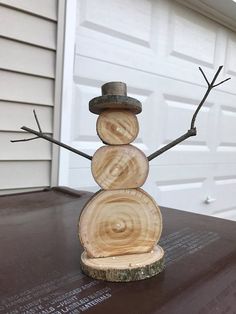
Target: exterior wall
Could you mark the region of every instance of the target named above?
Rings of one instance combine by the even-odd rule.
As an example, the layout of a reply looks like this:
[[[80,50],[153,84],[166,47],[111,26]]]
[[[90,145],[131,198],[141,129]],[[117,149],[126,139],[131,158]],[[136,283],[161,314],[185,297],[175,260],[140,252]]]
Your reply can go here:
[[[57,26],[58,5],[61,0],[45,0],[41,1],[33,0],[0,0],[0,83],[0,175],[0,194],[19,192],[51,186],[52,148],[50,143],[40,139],[33,141],[11,144],[10,139],[17,139],[30,138],[31,134],[25,134],[20,128],[24,125],[36,129],[37,125],[34,120],[33,109],[36,110],[43,132],[50,135],[55,135],[58,125],[54,122],[55,112],[55,99],[57,99],[56,108],[59,112],[59,99],[55,93],[55,86],[60,86],[54,82],[57,75],[56,63],[58,65],[57,54],[57,39],[58,35]]]
[[[189,139],[168,152],[151,161],[149,176],[143,188],[153,196],[160,205],[236,220],[236,201],[234,195],[236,184],[236,140],[235,136],[236,116],[236,95],[235,91],[236,73],[235,53],[236,49],[236,34],[221,24],[176,1],[168,0],[126,0],[71,0],[67,5],[67,18],[66,35],[70,40],[66,40],[64,82],[64,95],[62,121],[62,140],[70,145],[91,155],[103,144],[96,134],[96,115],[91,114],[88,109],[89,100],[101,94],[100,86],[109,81],[123,81],[127,83],[129,96],[139,99],[143,105],[143,112],[138,117],[140,124],[140,132],[137,139],[134,143],[148,156],[156,150],[183,134],[188,130],[192,116],[206,91],[206,83],[198,69],[199,65],[203,69],[210,81],[219,65],[223,64],[224,68],[220,74],[219,81],[231,76],[232,79],[213,90],[196,119],[197,136]],[[61,151],[60,184],[96,192],[99,188],[91,175],[90,162],[67,151]]]

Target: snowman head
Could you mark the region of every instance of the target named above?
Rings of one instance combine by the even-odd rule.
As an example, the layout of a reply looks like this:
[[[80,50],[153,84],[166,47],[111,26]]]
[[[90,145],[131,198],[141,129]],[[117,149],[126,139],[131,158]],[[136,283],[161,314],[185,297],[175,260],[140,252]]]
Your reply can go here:
[[[136,114],[139,114],[142,110],[142,106],[140,102],[136,99],[127,96],[127,88],[125,83],[121,82],[110,82],[102,85],[102,96],[97,97],[93,99],[89,102],[89,109],[91,112],[99,115],[97,122],[97,133],[101,140],[106,144],[113,145],[117,145],[128,144],[134,141],[137,136],[139,132],[139,126]]]

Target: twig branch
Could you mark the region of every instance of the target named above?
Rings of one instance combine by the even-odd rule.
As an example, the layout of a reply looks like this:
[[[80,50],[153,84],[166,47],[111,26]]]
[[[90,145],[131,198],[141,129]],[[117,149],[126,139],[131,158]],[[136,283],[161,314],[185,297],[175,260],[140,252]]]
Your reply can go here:
[[[42,130],[40,126],[39,121],[37,117],[36,112],[37,111],[33,110],[34,115],[38,128],[40,133],[41,132],[42,134]]]
[[[190,129],[183,135],[173,141],[160,149],[148,156],[148,161],[150,161],[166,151],[175,146],[181,142],[192,136],[195,136],[196,134],[196,129]]]
[[[38,136],[36,137],[31,138],[27,139],[13,140],[11,140],[12,143],[21,142],[31,141],[32,140],[40,138]],[[33,110],[34,117],[35,119],[40,133],[43,133],[38,119],[37,115],[35,110]]]
[[[228,78],[224,80],[219,83],[214,85],[213,87],[215,87],[222,84],[227,81],[231,79],[232,78]]]
[[[11,140],[12,143],[19,142],[23,142],[32,140],[40,138],[38,137],[39,136],[27,139],[15,140]]]
[[[210,85],[210,84],[206,76],[201,67],[199,67],[199,69],[203,76],[208,86]]]
[[[11,140],[11,143],[28,141],[40,138],[42,138],[48,141],[60,146],[77,154],[81,156],[90,160],[92,160],[92,156],[86,154],[74,148],[67,145],[44,134],[41,129],[39,121],[36,114],[35,110],[33,110],[34,115],[37,125],[39,129],[39,132],[25,126],[24,125],[21,129],[28,132],[36,135],[37,136],[29,139],[15,140]]]
[[[21,129],[33,134],[37,135],[40,138],[42,138],[53,143],[65,148],[77,154],[90,160],[92,160],[92,156],[87,155],[87,154],[80,151],[63,143],[48,136],[42,133],[36,131],[30,128],[23,126]]]
[[[219,67],[213,78],[211,82],[208,80],[203,70],[202,70],[200,66],[199,69],[204,78],[206,82],[208,87],[206,92],[198,106],[193,115],[190,128],[186,133],[170,143],[148,156],[149,161],[155,158],[166,151],[175,146],[181,142],[192,136],[194,136],[198,133],[195,127],[195,121],[198,113],[205,102],[210,92],[213,88],[222,84],[230,79],[231,78],[228,78],[224,80],[217,84],[215,84],[215,82],[217,78],[223,67],[224,66],[219,66]]]
[[[210,84],[205,74],[201,68],[199,66],[199,69],[204,77],[208,85],[207,91],[206,92],[193,115],[191,122],[191,129],[195,127],[195,122],[197,115],[200,110],[202,106],[205,102],[209,94],[213,88],[229,80],[231,78],[228,78],[224,80],[217,84],[215,84],[215,82],[223,67],[224,66],[219,66],[219,67],[212,80]]]

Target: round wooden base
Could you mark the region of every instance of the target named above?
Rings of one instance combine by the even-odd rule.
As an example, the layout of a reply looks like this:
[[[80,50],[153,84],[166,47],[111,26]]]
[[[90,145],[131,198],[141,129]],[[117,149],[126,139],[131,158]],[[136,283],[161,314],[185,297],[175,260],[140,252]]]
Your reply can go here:
[[[137,254],[121,255],[112,257],[98,258],[89,258],[85,252],[82,253],[81,258],[81,264],[83,272],[89,276],[93,278],[107,281],[118,282],[127,282],[146,279],[156,275],[161,272],[164,268],[164,252],[162,248],[157,245],[151,252],[147,253]]]

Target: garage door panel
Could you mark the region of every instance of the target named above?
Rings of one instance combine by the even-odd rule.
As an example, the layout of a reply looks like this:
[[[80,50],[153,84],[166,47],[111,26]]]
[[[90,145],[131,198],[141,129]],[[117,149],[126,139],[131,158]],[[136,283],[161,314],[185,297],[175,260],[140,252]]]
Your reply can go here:
[[[203,188],[203,181],[199,181],[195,180],[196,181],[188,180],[184,181],[180,180],[180,181],[169,182],[164,185],[159,185],[158,190],[161,195],[161,204],[166,204],[164,205],[172,208],[176,208],[188,211],[198,212],[202,212],[202,204],[199,200],[201,196]],[[191,204],[190,200],[191,198]]]
[[[232,198],[232,195],[235,195],[236,187],[236,166],[235,168],[234,175],[225,176],[219,177],[215,177],[215,196],[216,200],[213,208],[213,215],[219,215],[223,218],[225,212],[226,217],[229,214],[226,212],[234,212],[234,217],[236,214],[236,209],[235,198]]]
[[[190,126],[193,115],[198,105],[206,90],[206,89],[193,84],[192,85],[181,82],[175,80],[170,83],[171,79],[163,79],[162,91],[164,100],[161,108],[163,123],[159,130],[162,134],[160,146],[165,145],[185,133],[186,133]],[[212,136],[217,132],[217,127],[214,121],[215,121],[217,114],[217,107],[215,104],[215,97],[209,96],[209,101],[205,102],[198,115],[195,124],[197,128],[197,137],[192,137],[181,143],[173,149],[178,151],[182,150],[192,152],[190,151],[209,152],[215,150],[216,144],[215,136]],[[193,157],[192,162],[200,160],[202,155],[198,154]],[[156,88],[160,88],[160,84],[159,86]]]
[[[156,66],[155,55],[152,50],[133,43],[114,38],[113,45],[109,45],[110,37],[100,33],[91,33],[86,30],[85,34],[82,36],[77,36],[76,55],[79,56],[86,56],[90,58],[94,58],[115,64],[125,66],[129,68],[139,69],[142,71],[146,71],[148,69],[152,73]],[[92,46],[96,46],[96,50],[89,48]],[[90,36],[86,36],[87,33],[91,34]]]
[[[97,116],[89,112],[88,115],[88,104],[91,99],[95,97],[100,94],[100,88],[86,85],[75,84],[75,89],[73,105],[72,110],[74,115],[71,117],[72,121],[71,137],[72,141],[93,141],[97,142],[98,140],[96,133],[96,124]]]
[[[149,181],[144,185],[144,189],[146,190],[154,196],[158,204],[189,211],[202,212],[204,211],[211,215],[211,210],[204,202],[210,189],[210,185],[212,180],[213,171],[213,167],[208,167],[200,165],[172,165],[163,166],[153,166],[150,172]]]
[[[129,95],[138,99],[142,102],[143,112],[137,116],[140,124],[140,132],[136,142],[146,145],[142,148],[147,155],[181,135],[189,129],[193,112],[206,91],[206,86],[203,87],[159,76],[154,76],[144,72],[140,72],[136,70],[122,67],[101,61],[93,60],[83,57],[77,57],[76,59],[74,72],[75,90],[73,109],[75,113],[73,116],[75,128],[75,135],[72,131],[72,139],[81,142],[87,139],[90,143],[84,148],[98,147],[100,141],[96,136],[96,116],[88,112],[88,103],[90,99],[100,94],[100,86],[107,81],[126,81]],[[228,104],[235,106],[234,96],[227,93],[227,99],[221,91],[214,90],[211,94],[199,113],[196,122],[198,135],[187,140],[176,147],[153,162],[161,163],[173,163],[177,160],[182,162],[185,160],[193,162],[220,162],[231,161],[236,157],[225,154],[221,156],[214,154],[219,140],[219,125],[215,122],[219,114],[218,108],[223,104]],[[77,143],[78,149],[82,149],[84,143]],[[179,157],[180,150],[182,155]],[[202,154],[196,154],[197,151]]]
[[[229,163],[227,164],[216,164],[214,168],[213,184],[210,191],[212,195],[215,200],[212,204],[212,208],[213,214],[217,216],[219,214],[223,218],[225,212],[228,218],[228,212],[235,213],[234,218],[236,215],[236,205],[235,201],[236,181],[236,163]]]
[[[126,67],[122,67],[118,64],[111,63],[103,60],[98,59],[98,60],[76,54],[75,58],[74,67],[74,80],[76,84],[82,82],[89,85],[94,86],[102,86],[103,82],[112,81],[120,81],[125,79],[127,83],[128,89],[132,92],[133,88],[136,90],[140,90],[145,95],[147,95],[146,91],[152,90],[152,85],[156,83],[156,79],[154,76],[150,86],[150,76],[145,72],[140,72],[135,69],[130,68]],[[139,79],[134,81],[134,75]]]
[[[213,22],[209,22],[209,20],[202,16],[197,15],[192,11],[185,8],[181,6],[172,6],[170,14],[169,35],[166,39],[166,44],[169,45],[169,54],[181,60],[185,61],[189,61],[213,67],[215,59],[215,50],[217,34],[217,24]]]
[[[231,151],[229,150],[235,151],[236,147],[236,122],[235,124],[236,118],[236,108],[226,107],[222,106],[220,109],[219,126],[219,145],[218,149],[219,151],[223,150],[221,149]]]
[[[148,1],[137,0],[134,7],[133,0],[97,0],[95,6],[93,0],[82,0],[81,3],[79,19],[81,25],[106,33],[112,36],[119,37],[123,39],[133,41],[143,45],[148,45],[149,43],[151,27],[151,12],[152,4]]]
[[[236,212],[235,207],[232,207],[232,208],[225,210],[225,209],[221,211],[214,214],[212,215],[219,218],[220,218],[232,220],[235,220]]]
[[[235,76],[236,74],[236,61],[235,57],[236,53],[236,35],[231,35],[228,37],[227,48],[226,47],[225,63],[226,67],[225,70],[227,74]]]
[[[166,14],[166,9],[170,10],[166,4],[167,3],[153,2],[151,21],[152,28],[150,38],[150,48],[138,44],[131,39],[123,39],[114,34],[108,35],[99,29],[95,31],[83,26],[78,27],[76,51],[77,56],[85,56],[128,67],[155,74],[157,73],[165,76],[196,83],[205,86],[205,81],[197,69],[198,65],[202,66],[209,77],[213,77],[216,67],[224,62],[225,50],[226,48],[222,46],[222,36],[224,40],[228,33],[223,28],[219,28],[218,24],[203,17],[199,14],[181,6],[183,9],[176,9],[177,5],[173,5],[176,17],[184,16],[181,26],[175,27],[171,18],[171,14]],[[219,86],[218,89],[228,91],[235,94],[235,86],[236,78],[226,84]],[[226,78],[228,74],[222,70],[221,79]],[[155,19],[161,19],[161,24],[156,23]],[[121,20],[124,19],[117,13]],[[96,49],[91,49],[91,47],[96,47]],[[157,24],[161,27],[156,28]]]
[[[166,144],[176,138],[177,134],[181,135],[187,131],[190,127],[190,123],[193,115],[198,106],[191,101],[187,102],[183,102],[176,100],[171,99],[171,100],[166,97],[167,113],[168,111],[167,117],[165,123],[163,144]],[[208,127],[210,127],[211,118],[211,111],[209,106],[213,105],[208,103],[208,106],[204,106],[200,112],[197,118],[197,124],[198,136],[187,140],[181,144],[186,146],[191,145],[199,146],[199,152],[201,149],[206,150],[210,150],[210,147],[208,147]],[[178,117],[178,121],[182,121],[180,123],[176,123],[176,117]],[[191,149],[191,146],[188,147]]]
[[[73,188],[83,190],[94,192],[98,191],[100,188],[96,183],[93,178],[91,173],[88,168],[82,168],[80,169],[71,169],[69,172],[69,178],[70,186],[73,186]],[[83,179],[86,178],[86,180]]]
[[[132,93],[133,88],[128,88],[128,94],[129,96],[139,100],[141,102],[142,106],[142,111],[141,113],[137,115],[137,117],[139,124],[139,133],[137,137],[134,142],[135,143],[136,143],[138,147],[142,148],[147,154],[150,148],[148,147],[149,143],[149,132],[145,132],[147,123],[147,120],[153,126],[152,130],[153,128],[154,133],[157,133],[156,123],[155,122],[155,118],[154,116],[152,121],[149,114],[150,110],[154,111],[155,102],[152,101],[153,97],[153,93],[147,90],[146,91],[142,90],[139,90],[139,93]],[[144,145],[140,145],[140,143],[142,144]]]
[[[217,165],[203,166],[205,165],[197,165],[193,166],[187,165],[168,165],[165,167],[157,166],[153,166],[149,177],[151,180],[145,184],[144,188],[152,194],[160,205],[162,205],[189,211],[192,211],[227,219],[235,219],[236,211],[235,199],[231,196],[235,194],[236,188],[236,165],[226,165],[222,164],[221,166]],[[208,197],[210,200],[209,204],[206,202]],[[156,178],[158,174],[158,180]]]
[[[232,80],[215,88],[210,94],[196,119],[197,137],[192,137],[150,162],[149,177],[143,188],[154,196],[159,204],[166,206],[213,215],[222,209],[230,215],[236,206],[236,201],[233,197],[235,188],[236,132],[235,126],[236,116],[235,82],[236,64],[234,58],[236,47],[235,35],[219,24],[173,1],[161,0],[156,1],[144,0],[99,0],[95,2],[91,0],[78,1],[76,28],[74,64],[73,102],[71,106],[71,129],[69,142],[72,146],[92,155],[102,144],[96,134],[96,116],[88,112],[88,103],[91,98],[101,95],[100,86],[108,81],[125,81],[128,87],[128,95],[142,101],[143,112],[137,116],[140,124],[140,132],[134,144],[148,155],[185,133],[189,129],[193,114],[207,89],[207,85],[197,66],[202,67],[210,81],[213,77],[219,65],[225,62],[226,66],[220,74],[218,82],[232,75]],[[74,154],[70,154],[67,183],[74,187],[96,190],[96,186],[90,172],[90,162]],[[214,198],[219,192],[222,199],[209,204],[205,202],[208,196]],[[223,199],[224,195],[228,197],[227,201]],[[230,163],[231,169],[227,168]]]

